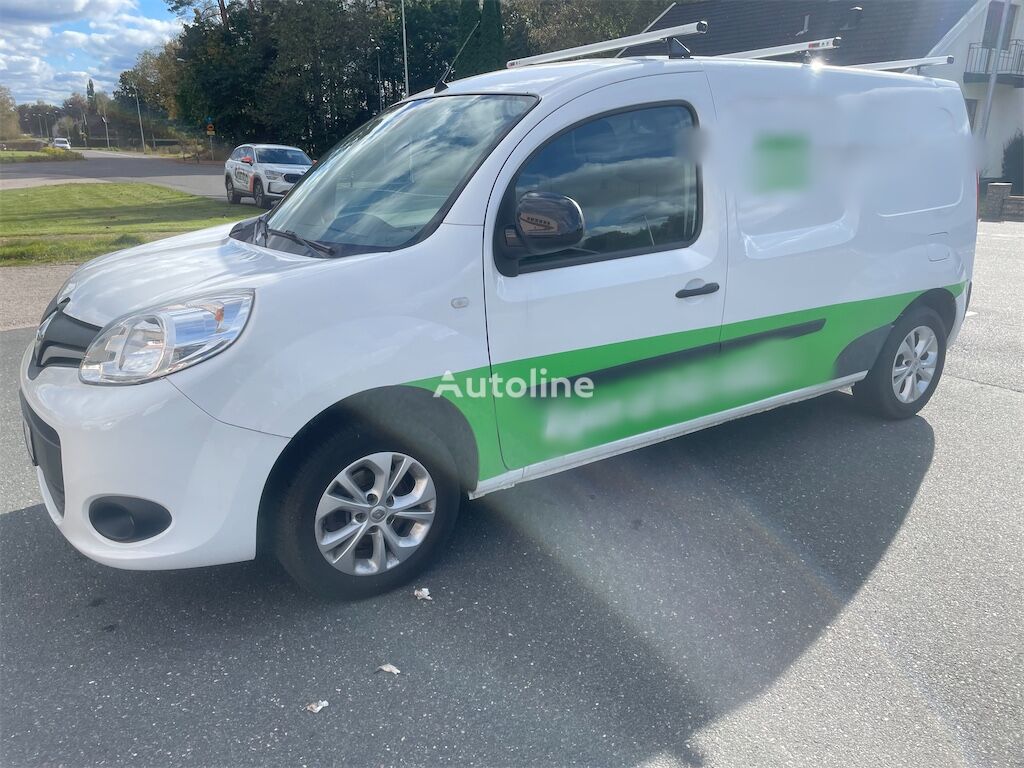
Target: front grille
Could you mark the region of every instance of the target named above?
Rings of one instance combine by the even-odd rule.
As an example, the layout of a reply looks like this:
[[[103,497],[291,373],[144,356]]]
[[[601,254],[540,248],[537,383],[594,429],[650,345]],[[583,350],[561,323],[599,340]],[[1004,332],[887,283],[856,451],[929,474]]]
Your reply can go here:
[[[65,505],[65,497],[60,440],[55,430],[43,421],[29,406],[23,395],[19,394],[22,413],[29,428],[28,438],[31,442],[34,463],[41,469],[48,490],[59,512],[63,516]]]
[[[292,173],[284,175],[284,180],[288,183],[294,184],[301,178],[301,174]]]
[[[59,306],[44,322],[41,335],[37,335],[29,376],[33,379],[41,369],[51,366],[78,367],[83,359],[88,348],[101,329],[97,326],[88,324],[64,314],[63,306]]]

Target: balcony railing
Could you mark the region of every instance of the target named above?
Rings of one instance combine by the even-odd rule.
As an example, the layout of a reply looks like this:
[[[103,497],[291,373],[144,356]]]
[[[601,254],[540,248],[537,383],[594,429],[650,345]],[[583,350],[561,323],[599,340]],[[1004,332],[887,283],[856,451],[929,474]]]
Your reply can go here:
[[[1006,49],[987,47],[980,43],[973,43],[969,47],[964,77],[964,82],[978,82],[986,80],[994,70],[997,76],[997,82],[1009,84],[1019,87],[1024,87],[1024,40],[1016,39],[1010,41]]]

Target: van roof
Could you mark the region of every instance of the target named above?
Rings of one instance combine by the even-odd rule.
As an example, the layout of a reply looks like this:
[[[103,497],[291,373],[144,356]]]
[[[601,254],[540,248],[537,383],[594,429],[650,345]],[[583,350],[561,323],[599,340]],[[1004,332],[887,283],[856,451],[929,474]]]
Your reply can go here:
[[[494,71],[450,82],[442,95],[494,93],[531,94],[542,98],[557,94],[568,98],[607,83],[619,81],[630,77],[662,73],[709,70],[713,68],[746,68],[754,78],[757,73],[791,71],[794,77],[806,76],[810,72],[845,73],[853,76],[901,79],[924,86],[947,82],[923,76],[826,65],[810,67],[806,64],[755,59],[743,59],[695,56],[688,59],[670,59],[664,56],[638,56],[615,58],[589,58],[553,63],[532,65]],[[411,98],[422,98],[434,95],[432,89],[415,94]]]

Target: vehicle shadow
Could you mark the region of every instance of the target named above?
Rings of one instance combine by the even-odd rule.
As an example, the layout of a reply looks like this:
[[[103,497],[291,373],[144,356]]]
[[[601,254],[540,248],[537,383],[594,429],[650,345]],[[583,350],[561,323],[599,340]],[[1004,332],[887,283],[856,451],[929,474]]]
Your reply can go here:
[[[468,503],[447,556],[416,584],[429,586],[434,602],[417,602],[410,588],[358,604],[324,604],[297,591],[277,567],[264,563],[160,573],[124,573],[94,564],[70,550],[38,506],[0,517],[0,662],[6,690],[0,709],[5,727],[0,753],[5,764],[126,762],[135,754],[147,764],[311,764],[634,765],[657,759],[666,764],[702,765],[691,736],[701,727],[765,690],[811,645],[861,587],[896,536],[933,457],[934,435],[924,418],[885,424],[854,413],[849,396],[836,394],[695,434]],[[331,705],[316,715],[303,711],[306,703],[323,699]],[[397,677],[373,671],[386,661],[402,669]],[[59,711],[60,729],[45,725]]]

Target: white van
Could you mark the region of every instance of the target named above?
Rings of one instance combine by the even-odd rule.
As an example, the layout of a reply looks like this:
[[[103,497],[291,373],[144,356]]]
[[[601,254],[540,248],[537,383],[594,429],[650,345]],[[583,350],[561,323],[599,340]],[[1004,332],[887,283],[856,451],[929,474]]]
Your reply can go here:
[[[168,569],[242,561],[272,551],[300,583],[323,594],[346,597],[371,595],[408,580],[431,559],[454,524],[463,494],[474,497],[736,418],[850,386],[866,410],[886,418],[909,418],[931,398],[969,301],[976,230],[976,182],[967,114],[957,84],[915,76],[805,65],[721,59],[639,57],[573,61],[492,72],[410,97],[357,129],[306,175],[276,209],[260,217],[114,253],[80,267],[49,305],[20,371],[26,434],[49,515],[72,545],[97,562],[128,569]]]

